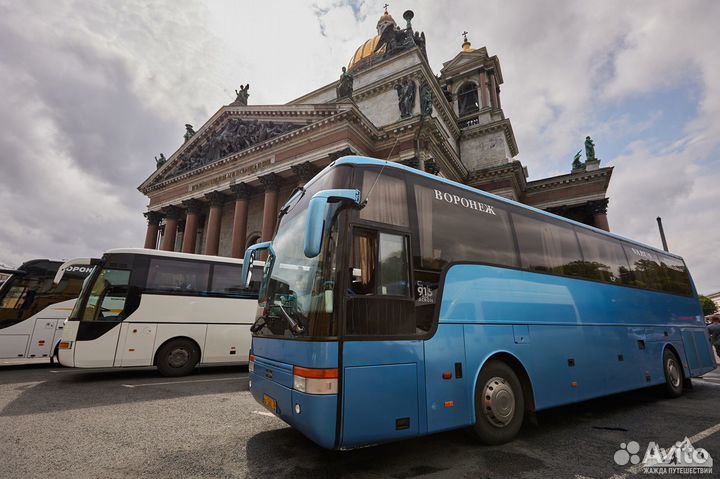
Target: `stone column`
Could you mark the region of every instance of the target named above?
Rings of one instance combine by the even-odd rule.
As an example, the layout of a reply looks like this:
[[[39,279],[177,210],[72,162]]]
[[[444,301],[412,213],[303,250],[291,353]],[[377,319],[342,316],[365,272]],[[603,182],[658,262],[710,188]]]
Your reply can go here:
[[[318,173],[318,169],[313,165],[309,162],[304,162],[304,163],[292,166],[291,165],[291,169],[297,178],[299,187],[302,187],[311,179]]]
[[[607,216],[607,210],[609,198],[603,198],[605,199],[590,201],[587,203],[593,216],[593,226],[606,231],[610,232]]]
[[[151,249],[156,249],[158,240],[159,224],[163,217],[161,213],[154,211],[149,211],[143,214],[147,219],[148,225],[145,239],[144,248]]]
[[[480,86],[479,84],[481,103],[481,108],[485,108],[489,106],[489,73],[486,71],[482,71],[480,74]]]
[[[251,194],[251,188],[246,183],[240,183],[235,185],[231,186],[231,190],[235,196],[235,207],[233,225],[231,255],[235,258],[242,258],[245,250],[245,243],[247,232],[248,208],[249,198]]]
[[[185,229],[182,246],[182,253],[195,253],[198,226],[199,222],[199,216],[204,206],[202,202],[193,199],[183,202],[183,207],[185,207],[187,211]]]
[[[497,85],[496,81],[495,72],[491,70],[488,72],[489,80],[489,86],[491,103],[493,109],[500,109],[499,98],[497,92]]]
[[[280,185],[281,179],[275,172],[258,178],[265,189],[264,201],[263,218],[261,233],[261,242],[271,241],[274,232],[278,205],[278,192]]]
[[[218,255],[222,211],[222,206],[225,201],[226,197],[225,195],[216,191],[206,194],[205,197],[210,201],[210,210],[208,218],[207,235],[204,254],[209,255]]]
[[[181,210],[175,206],[170,206],[164,209],[165,215],[165,228],[160,250],[169,251],[174,251],[174,249],[177,231],[178,221],[181,215]]]

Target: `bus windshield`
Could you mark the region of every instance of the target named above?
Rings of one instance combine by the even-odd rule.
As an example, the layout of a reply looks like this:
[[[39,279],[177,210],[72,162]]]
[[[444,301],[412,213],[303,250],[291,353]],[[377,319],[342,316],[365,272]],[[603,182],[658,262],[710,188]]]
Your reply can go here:
[[[40,310],[40,302],[44,308],[49,302],[44,298],[51,292],[52,286],[52,278],[48,276],[42,277],[34,275],[13,275],[4,283],[0,289],[0,320],[4,325],[8,321],[19,321],[28,318]],[[42,301],[37,301],[42,298]]]
[[[282,219],[273,242],[274,255],[269,260],[265,270],[259,296],[262,312],[256,323],[255,334],[290,337],[328,337],[337,335],[337,326],[333,318],[333,290],[336,277],[337,215],[340,205],[336,203],[329,206],[326,218],[322,252],[316,258],[306,258],[303,247],[310,198],[318,191],[337,187],[337,169],[328,172],[312,183],[299,199],[294,198]]]
[[[80,299],[77,303],[69,319],[86,321],[99,320],[120,320],[127,295],[130,274],[128,270],[102,268],[99,273],[94,275],[84,284]]]

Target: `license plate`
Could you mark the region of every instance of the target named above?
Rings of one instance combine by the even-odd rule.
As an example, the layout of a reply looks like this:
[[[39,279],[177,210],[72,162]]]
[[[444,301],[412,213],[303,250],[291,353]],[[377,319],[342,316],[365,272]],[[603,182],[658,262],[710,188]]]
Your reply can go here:
[[[264,406],[274,413],[276,412],[277,404],[276,400],[267,395],[263,395],[263,402]]]

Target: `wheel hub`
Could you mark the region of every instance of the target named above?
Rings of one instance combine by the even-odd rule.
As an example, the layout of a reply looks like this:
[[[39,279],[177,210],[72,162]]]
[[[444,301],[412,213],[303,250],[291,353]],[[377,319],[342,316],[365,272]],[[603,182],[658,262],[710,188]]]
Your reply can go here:
[[[681,374],[677,363],[674,358],[669,358],[667,362],[667,370],[669,379],[672,386],[676,388],[679,387],[681,379]]]
[[[515,397],[512,389],[505,379],[498,377],[493,377],[484,385],[482,400],[482,409],[485,416],[491,423],[497,427],[505,427],[512,421],[515,411]]]
[[[171,351],[169,357],[168,362],[171,367],[179,368],[184,366],[188,362],[189,358],[189,352],[182,348],[178,348]]]

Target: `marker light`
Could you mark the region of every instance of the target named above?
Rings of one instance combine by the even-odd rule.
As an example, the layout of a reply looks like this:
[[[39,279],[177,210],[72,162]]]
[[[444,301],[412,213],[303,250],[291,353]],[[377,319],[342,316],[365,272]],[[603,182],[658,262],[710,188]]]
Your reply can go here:
[[[295,414],[301,414],[301,408],[300,404],[295,403],[294,410]]]
[[[59,349],[62,349],[67,350],[72,349],[72,341],[61,341],[59,344]]]
[[[338,369],[313,369],[294,366],[293,389],[309,394],[337,394],[338,388]]]
[[[249,356],[248,370],[250,373],[254,372],[254,370],[255,356],[251,354]]]

